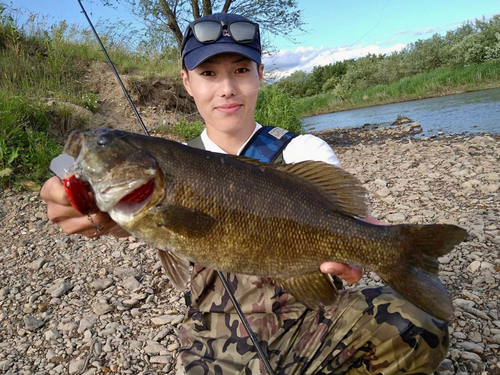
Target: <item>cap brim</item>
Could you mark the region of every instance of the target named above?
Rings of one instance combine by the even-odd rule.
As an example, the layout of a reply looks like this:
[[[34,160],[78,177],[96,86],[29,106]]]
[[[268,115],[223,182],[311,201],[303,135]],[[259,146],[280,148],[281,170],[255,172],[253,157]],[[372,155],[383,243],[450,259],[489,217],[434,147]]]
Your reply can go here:
[[[188,70],[193,70],[204,61],[214,56],[225,53],[235,53],[246,57],[251,60],[255,61],[256,63],[261,64],[261,53],[258,51],[250,47],[243,44],[233,43],[219,43],[205,44],[191,51],[184,56],[184,61],[185,65]]]

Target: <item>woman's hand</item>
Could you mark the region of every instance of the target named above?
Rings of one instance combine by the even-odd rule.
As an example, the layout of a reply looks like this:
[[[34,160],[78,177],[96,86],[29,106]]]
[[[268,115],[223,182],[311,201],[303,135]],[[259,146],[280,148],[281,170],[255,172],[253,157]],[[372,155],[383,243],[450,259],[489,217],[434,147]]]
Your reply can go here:
[[[89,238],[97,237],[104,234],[110,234],[119,237],[130,235],[115,223],[109,216],[109,215],[98,210],[94,202],[94,205],[90,215],[92,219],[93,223],[89,220],[88,216],[82,214],[72,207],[67,197],[61,181],[56,177],[52,177],[43,184],[40,195],[47,204],[47,213],[50,220],[60,226],[66,234],[81,234]]]
[[[363,273],[363,269],[358,267],[349,265],[344,263],[330,262],[326,262],[321,264],[320,268],[321,272],[331,274],[338,276],[350,284],[353,284],[357,282],[361,279]],[[362,220],[372,224],[379,225],[385,225],[384,223],[371,216],[366,217]]]

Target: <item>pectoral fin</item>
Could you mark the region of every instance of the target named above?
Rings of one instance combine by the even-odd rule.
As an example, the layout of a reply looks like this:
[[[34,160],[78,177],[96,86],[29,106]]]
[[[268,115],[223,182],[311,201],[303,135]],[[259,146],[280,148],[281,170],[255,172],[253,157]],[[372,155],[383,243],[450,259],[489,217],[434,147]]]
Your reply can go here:
[[[211,216],[205,213],[180,206],[164,205],[152,208],[151,210],[155,210],[155,223],[161,227],[165,227],[174,232],[185,237],[198,238],[205,236],[215,224],[217,220]]]
[[[158,254],[160,258],[162,264],[165,270],[167,275],[176,289],[182,291],[186,289],[187,282],[189,281],[190,273],[190,264],[188,260],[176,254],[169,251],[158,250]]]
[[[318,272],[314,273],[292,278],[284,279],[275,278],[274,281],[290,293],[302,303],[311,309],[315,309],[333,305],[338,299],[339,294],[330,275]]]

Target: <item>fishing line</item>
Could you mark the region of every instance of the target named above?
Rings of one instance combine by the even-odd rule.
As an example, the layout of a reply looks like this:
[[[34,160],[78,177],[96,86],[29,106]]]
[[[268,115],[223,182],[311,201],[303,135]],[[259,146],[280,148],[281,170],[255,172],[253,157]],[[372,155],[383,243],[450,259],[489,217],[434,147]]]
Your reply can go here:
[[[222,272],[217,270],[217,273],[233,304],[250,338],[257,351],[259,356],[263,363],[267,371],[270,375],[274,375],[274,373],[268,359],[258,341],[256,335],[253,331],[230,287],[225,277]],[[118,81],[144,132],[148,137],[150,135],[138,111],[120,77],[98,34],[86,12],[81,0],[77,0],[102,50]]]
[[[150,135],[140,115],[131,98],[120,77],[116,69],[101,40],[90,19],[81,1],[82,0],[77,0],[96,38],[106,58],[118,81],[131,107],[143,130],[146,135]]]
[[[381,21],[384,11],[389,5],[389,0],[387,0],[385,5],[382,9],[379,15],[379,18],[377,24],[374,26],[367,32],[356,41],[357,42],[352,43],[349,47],[352,47],[358,43],[368,35],[380,25]]]

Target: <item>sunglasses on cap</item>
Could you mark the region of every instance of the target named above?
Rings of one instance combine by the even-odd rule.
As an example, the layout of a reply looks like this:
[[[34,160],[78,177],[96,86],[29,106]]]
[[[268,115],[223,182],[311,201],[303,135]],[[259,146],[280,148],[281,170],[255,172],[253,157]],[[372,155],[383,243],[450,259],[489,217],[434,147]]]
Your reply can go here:
[[[181,50],[183,50],[189,38],[189,31],[192,30],[195,38],[199,43],[206,44],[215,43],[222,35],[231,37],[236,42],[242,44],[247,44],[252,43],[259,34],[259,29],[258,24],[248,21],[234,21],[230,22],[207,20],[197,20],[190,23],[184,35]]]

